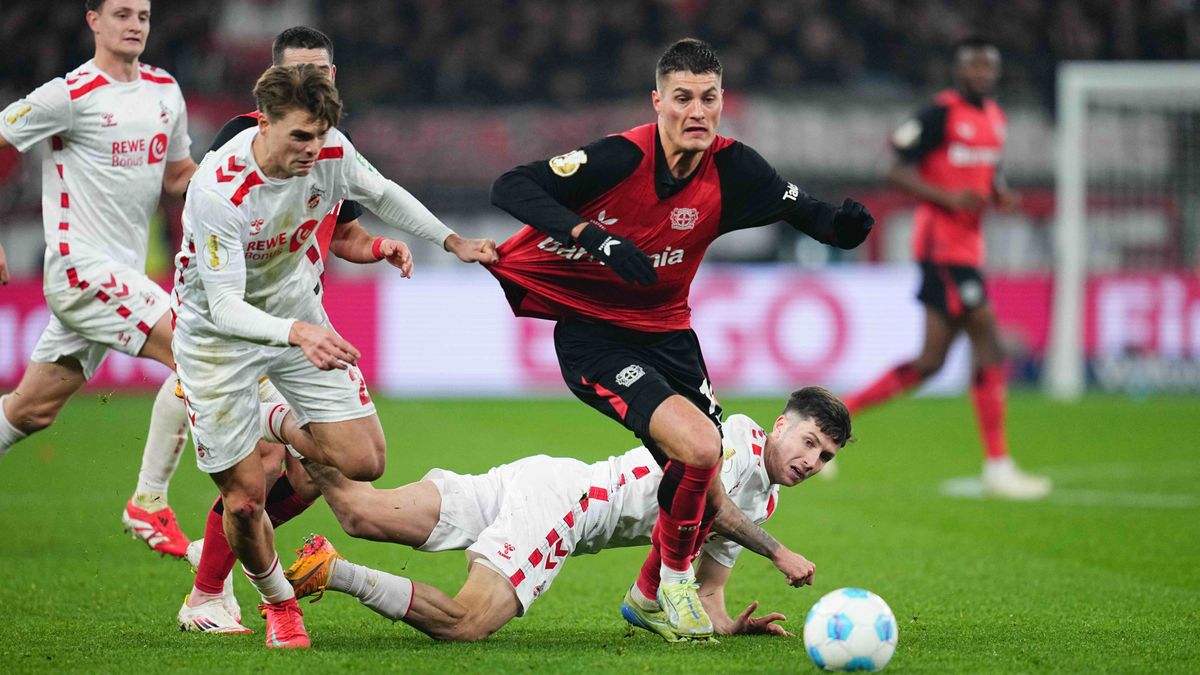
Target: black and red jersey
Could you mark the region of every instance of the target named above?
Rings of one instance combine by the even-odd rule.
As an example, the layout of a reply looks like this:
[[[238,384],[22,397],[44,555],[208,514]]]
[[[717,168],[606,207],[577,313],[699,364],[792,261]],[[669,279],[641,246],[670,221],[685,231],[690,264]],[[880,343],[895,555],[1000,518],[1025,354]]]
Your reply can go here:
[[[916,165],[923,180],[942,189],[951,191],[972,190],[989,200],[993,195],[998,167],[1002,156],[1006,130],[1006,118],[999,105],[989,99],[971,103],[957,90],[946,90],[935,96],[933,104],[897,130],[893,142],[901,159]],[[950,211],[929,202],[921,202],[914,215],[913,252],[918,261],[944,265],[982,266],[984,254],[984,244],[981,227],[982,212]]]
[[[833,243],[833,206],[812,198],[784,179],[751,147],[719,135],[705,152],[693,174],[679,180],[670,173],[655,124],[649,124],[599,140],[563,156],[522,166],[502,175],[493,186],[492,202],[528,224],[499,247],[500,261],[488,268],[499,280],[516,315],[549,318],[581,317],[641,331],[660,332],[690,328],[689,289],[708,246],[723,233],[784,220],[821,242]],[[585,220],[629,240],[652,258],[659,280],[650,286],[630,286],[570,239],[569,230]]]
[[[315,233],[322,259],[328,261],[328,249],[337,225],[353,221],[361,217],[363,210],[359,204],[351,200],[343,200],[323,219]],[[257,110],[234,117],[223,126],[210,146],[208,152],[217,150],[239,133],[257,125],[261,113]],[[349,132],[342,131],[352,142]]]

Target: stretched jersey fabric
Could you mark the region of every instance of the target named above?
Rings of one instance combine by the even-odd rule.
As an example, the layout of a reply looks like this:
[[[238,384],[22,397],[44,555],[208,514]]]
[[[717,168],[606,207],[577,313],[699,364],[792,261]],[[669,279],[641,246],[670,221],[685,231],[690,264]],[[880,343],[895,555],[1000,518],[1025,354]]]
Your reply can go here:
[[[592,486],[580,541],[571,554],[595,553],[606,548],[644,545],[648,543],[659,508],[657,492],[663,472],[645,447],[641,447],[592,465]],[[771,484],[763,464],[766,432],[745,415],[731,415],[724,423],[724,462],[721,474],[722,484],[732,502],[753,521],[760,524],[772,515],[779,501],[779,486]],[[731,568],[743,547],[714,533],[704,544],[704,549],[716,562]]]
[[[200,346],[222,344],[231,339],[286,347],[291,323],[297,320],[318,324],[326,323],[321,303],[324,262],[312,236],[322,222],[334,220],[339,202],[346,197],[360,200],[387,222],[440,245],[451,232],[399,186],[380,175],[337,129],[329,130],[326,143],[308,175],[282,179],[271,178],[256,164],[252,146],[258,130],[248,128],[216,151],[208,154],[193,177],[184,211],[182,247],[176,258],[176,339]],[[230,297],[216,290],[231,290],[238,313],[236,317],[215,310],[210,301]]]
[[[958,91],[946,90],[937,95],[932,106],[898,128],[893,138],[893,144],[902,160],[915,164],[922,179],[935,186],[950,191],[971,190],[986,198],[993,194],[997,170],[1002,157],[1006,131],[1006,117],[995,101],[985,99],[979,106],[970,102]],[[918,261],[944,265],[981,266],[984,258],[984,245],[981,228],[982,212],[950,211],[928,202],[921,202],[914,215],[913,254]]]
[[[335,221],[322,221],[321,225],[315,235],[323,259],[327,259],[329,246],[337,225],[354,221],[362,216],[363,211],[360,205],[352,200],[343,200],[338,207]],[[233,117],[220,130],[210,146],[208,152],[212,152],[217,150],[239,133],[247,129],[256,127],[261,114],[257,110]],[[343,129],[342,133],[353,143],[352,135]]]
[[[832,223],[835,207],[812,198],[779,176],[756,151],[736,141],[718,135],[690,176],[679,180],[670,174],[655,123],[600,140],[559,157],[519,167],[499,178],[491,191],[493,203],[529,224],[499,247],[500,262],[487,267],[500,282],[516,315],[552,319],[580,317],[653,333],[690,327],[689,288],[708,246],[723,233],[784,220],[823,243],[834,242]],[[630,286],[568,238],[571,227],[587,221],[629,240],[651,257],[659,280],[650,286]]]
[[[79,285],[76,267],[91,261],[114,261],[144,271],[148,242],[148,225],[158,204],[166,162],[188,159],[190,150],[185,101],[176,81],[167,72],[145,64],[138,65],[139,78],[131,82],[118,82],[88,61],[64,76],[48,82],[0,112],[0,134],[22,153],[42,141],[50,147],[42,165],[43,198],[42,205],[45,239],[44,290],[49,293]]]

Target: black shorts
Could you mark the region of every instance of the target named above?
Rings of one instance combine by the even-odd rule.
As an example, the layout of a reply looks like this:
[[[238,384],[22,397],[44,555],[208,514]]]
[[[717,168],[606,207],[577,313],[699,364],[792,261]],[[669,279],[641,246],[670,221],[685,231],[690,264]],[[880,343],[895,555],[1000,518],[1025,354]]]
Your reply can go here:
[[[922,282],[917,298],[924,304],[939,311],[950,319],[955,320],[962,317],[964,313],[981,307],[987,303],[986,287],[980,269],[970,266],[942,265],[922,262],[920,266],[922,273]]]
[[[633,432],[651,452],[660,464],[665,464],[667,457],[653,442],[649,433],[650,418],[659,405],[673,394],[683,395],[696,405],[719,429],[722,410],[712,391],[697,336],[692,330],[653,333],[576,320],[562,320],[555,327],[554,336],[561,372],[570,390],[585,403],[622,424]]]

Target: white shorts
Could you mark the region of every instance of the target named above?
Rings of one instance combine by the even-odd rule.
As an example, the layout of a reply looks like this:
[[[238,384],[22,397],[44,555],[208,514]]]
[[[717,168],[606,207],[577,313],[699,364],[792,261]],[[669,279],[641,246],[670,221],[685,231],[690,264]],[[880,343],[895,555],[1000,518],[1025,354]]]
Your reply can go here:
[[[518,616],[523,615],[537,598],[548,589],[579,540],[591,484],[590,466],[580,461],[539,455],[500,466],[482,475],[462,475],[439,469],[432,470],[423,478],[434,483],[441,495],[440,521],[419,551],[467,550],[482,557],[481,561],[510,580],[521,605]]]
[[[216,473],[232,467],[253,452],[257,441],[261,438],[259,380],[266,375],[292,407],[298,424],[342,422],[373,415],[376,411],[358,367],[323,371],[311,364],[298,347],[265,347],[242,342],[217,346],[195,346],[176,336],[173,348],[197,453],[197,466],[206,473]]]
[[[106,358],[110,348],[135,356],[140,353],[153,327],[169,309],[169,296],[160,286],[138,271],[124,264],[113,262],[79,264],[75,268],[77,285],[63,290],[45,294],[45,299],[52,312],[51,320],[36,344],[31,358],[32,362],[53,363],[64,357],[75,357],[81,364],[86,378],[90,379]]]

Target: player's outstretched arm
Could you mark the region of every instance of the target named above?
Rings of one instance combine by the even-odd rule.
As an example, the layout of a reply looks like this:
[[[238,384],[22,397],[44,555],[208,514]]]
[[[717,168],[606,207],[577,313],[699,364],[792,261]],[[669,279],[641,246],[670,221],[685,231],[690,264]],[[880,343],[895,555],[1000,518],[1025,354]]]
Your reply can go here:
[[[336,227],[330,243],[330,252],[336,256],[353,263],[362,264],[374,263],[383,260],[400,270],[402,276],[406,278],[411,277],[413,266],[412,254],[407,245],[402,241],[372,236],[356,219],[345,223],[339,223]]]
[[[758,607],[758,601],[753,602],[735,617],[729,617],[725,606],[724,589],[732,570],[706,554],[701,556],[697,577],[700,587],[698,594],[702,605],[713,623],[714,632],[721,635],[750,634],[763,634],[785,636],[793,636],[775,621],[786,621],[784,614],[774,612],[758,617],[751,616]]]
[[[755,523],[730,499],[726,499],[720,507],[713,525],[714,531],[749,550],[770,559],[780,572],[784,574],[789,584],[796,587],[811,584],[815,573],[815,566],[803,556],[790,550]]]

